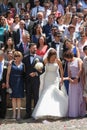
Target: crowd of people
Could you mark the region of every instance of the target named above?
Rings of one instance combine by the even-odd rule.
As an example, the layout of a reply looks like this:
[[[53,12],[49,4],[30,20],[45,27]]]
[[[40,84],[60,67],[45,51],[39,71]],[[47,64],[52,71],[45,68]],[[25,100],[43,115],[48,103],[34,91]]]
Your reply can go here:
[[[32,118],[37,119],[48,119],[46,118],[56,119],[62,117],[68,117],[73,118],[82,117],[86,116],[87,91],[87,80],[86,82],[87,74],[87,20],[87,0],[44,0],[40,1],[40,0],[29,1],[25,3],[21,3],[20,1],[16,1],[15,5],[8,0],[4,0],[0,5],[0,118],[6,118],[7,100],[7,93],[9,93],[12,103],[13,116],[11,117],[14,119],[21,119],[21,108],[22,98],[24,98],[24,93],[25,91],[26,105],[26,114],[24,119]],[[32,98],[34,102],[33,105],[33,111],[32,108]]]

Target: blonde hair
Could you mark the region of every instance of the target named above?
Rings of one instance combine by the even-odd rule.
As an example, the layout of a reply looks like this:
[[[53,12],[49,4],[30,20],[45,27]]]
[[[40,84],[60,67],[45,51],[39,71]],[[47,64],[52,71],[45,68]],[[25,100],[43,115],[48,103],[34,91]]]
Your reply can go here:
[[[22,60],[23,58],[23,56],[21,52],[19,51],[15,51],[14,53],[14,57],[18,55],[19,56],[20,56]]]

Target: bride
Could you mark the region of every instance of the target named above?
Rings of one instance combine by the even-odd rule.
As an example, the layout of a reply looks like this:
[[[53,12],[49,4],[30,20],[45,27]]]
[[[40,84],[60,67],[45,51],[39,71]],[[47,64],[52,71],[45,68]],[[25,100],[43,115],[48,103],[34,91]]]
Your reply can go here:
[[[66,117],[68,112],[68,98],[65,88],[63,84],[63,70],[61,62],[58,58],[57,60],[57,53],[55,49],[51,48],[47,51],[46,55],[43,60],[44,60],[44,62],[46,69],[44,74],[42,74],[41,79],[40,85],[41,89],[40,90],[40,94],[39,99],[35,108],[32,114],[32,117],[35,119],[51,118],[54,119],[61,117]]]

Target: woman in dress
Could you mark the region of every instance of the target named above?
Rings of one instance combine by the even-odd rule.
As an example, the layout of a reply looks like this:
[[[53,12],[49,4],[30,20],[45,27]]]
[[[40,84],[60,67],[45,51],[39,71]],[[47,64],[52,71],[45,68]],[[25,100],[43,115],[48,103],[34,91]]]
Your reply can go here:
[[[55,49],[51,48],[47,51],[47,52],[43,59],[44,59],[44,63],[46,68],[44,75],[43,76],[42,75],[43,79],[41,79],[40,85],[44,85],[39,87],[42,87],[42,90],[40,94],[38,102],[32,114],[32,116],[35,120],[36,119],[42,118],[42,119],[46,118],[50,118],[55,119],[61,117],[65,117],[67,116],[68,108],[68,97],[66,93],[65,87],[63,85],[63,70],[61,62],[58,58],[57,60],[57,53]],[[59,76],[59,72],[60,70],[60,74]]]
[[[14,52],[15,50],[14,46],[14,42],[12,38],[13,37],[9,37],[6,42],[4,47],[1,49],[3,50],[5,55],[5,59],[8,60],[8,54],[7,56],[8,51],[10,51]]]
[[[66,51],[64,54],[64,58],[67,62],[68,60],[68,72],[69,88],[69,112],[68,116],[71,117],[75,117],[84,116],[85,114],[85,104],[83,100],[83,94],[82,96],[83,92],[83,89],[81,77],[82,71],[82,60],[80,58],[74,57],[73,53],[70,51]]]
[[[76,57],[80,57],[80,53],[79,52],[78,47],[77,47],[72,43],[74,42],[69,39],[66,39],[64,43],[64,46],[65,50],[63,51],[71,50],[69,51],[73,52],[74,56]],[[68,75],[68,67],[67,63],[69,62],[65,61],[64,68],[64,77],[67,77]],[[66,89],[67,89],[67,93],[68,93],[69,83],[69,81],[67,80],[64,81],[65,85]]]
[[[36,54],[42,57],[44,56],[48,48],[48,45],[46,43],[46,37],[44,36],[40,36],[40,38],[38,40],[37,49]]]
[[[85,33],[82,33],[81,36],[81,38],[79,42],[78,41],[78,45],[77,45],[80,53],[80,57],[83,61],[83,59],[85,55],[85,53],[83,51],[84,46],[87,45],[87,37]]]
[[[83,92],[83,96],[86,103],[87,105],[87,46],[86,44],[83,48],[83,52],[85,53],[85,56],[83,60],[83,85],[84,87]]]
[[[16,14],[14,18],[14,21],[11,26],[11,31],[14,32],[12,31],[17,31],[18,27],[19,29],[20,18],[18,14]]]
[[[38,42],[38,40],[41,35],[46,35],[44,34],[43,34],[41,25],[40,24],[36,24],[34,28],[34,35],[32,35],[31,40],[33,42],[37,44]]]
[[[9,64],[7,74],[7,79],[6,83],[8,88],[9,86],[12,90],[12,92],[10,96],[11,96],[12,100],[13,115],[13,118],[16,118],[16,107],[18,108],[17,117],[17,119],[20,119],[20,111],[21,103],[21,99],[24,98],[24,64],[22,62],[22,56],[21,52],[17,51],[15,51],[14,54],[14,62],[13,60],[11,64]]]

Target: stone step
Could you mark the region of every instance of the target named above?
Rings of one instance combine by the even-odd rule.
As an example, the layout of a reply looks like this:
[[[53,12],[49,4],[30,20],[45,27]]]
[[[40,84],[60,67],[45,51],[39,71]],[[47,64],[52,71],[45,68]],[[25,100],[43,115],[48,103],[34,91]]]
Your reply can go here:
[[[7,108],[6,117],[6,119],[11,119],[12,117],[13,111],[12,113],[12,108]],[[26,113],[26,109],[22,107],[21,108],[21,118],[23,118],[24,117]],[[17,109],[16,108],[16,110],[17,110]]]

